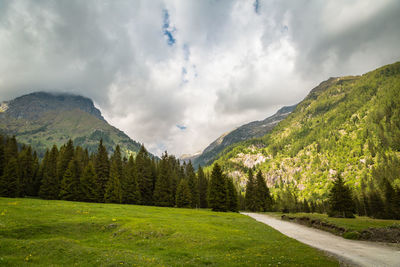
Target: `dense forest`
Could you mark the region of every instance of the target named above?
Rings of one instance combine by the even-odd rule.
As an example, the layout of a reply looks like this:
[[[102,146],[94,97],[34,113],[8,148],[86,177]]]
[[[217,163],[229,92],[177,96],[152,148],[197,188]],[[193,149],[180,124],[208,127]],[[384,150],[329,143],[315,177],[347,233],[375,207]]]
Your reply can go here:
[[[159,161],[149,155],[143,145],[135,159],[132,155],[128,159],[122,156],[118,145],[110,158],[101,140],[97,152],[89,155],[87,150],[79,146],[74,146],[71,140],[59,149],[54,145],[40,161],[30,146],[18,145],[15,137],[0,137],[0,196],[9,197],[39,197],[45,199],[57,199],[75,201],[152,205],[166,207],[197,208],[210,208],[215,211],[231,211],[246,210],[259,212],[270,211],[297,212],[325,212],[336,217],[352,217],[354,213],[381,218],[400,218],[400,190],[392,187],[390,183],[385,183],[384,197],[373,191],[364,198],[366,202],[360,203],[348,186],[344,185],[343,179],[339,175],[333,184],[329,199],[325,202],[309,202],[305,199],[301,201],[289,190],[283,191],[274,199],[260,170],[255,177],[251,168],[248,172],[248,179],[244,195],[237,192],[237,188],[232,179],[224,173],[218,163],[214,164],[211,174],[206,174],[201,167],[195,172],[191,162],[181,164],[179,160],[165,152]]]
[[[39,160],[37,154],[30,146],[18,145],[16,138],[0,136],[0,196],[11,197],[39,197],[45,199],[57,199],[75,201],[118,203],[148,205],[168,207],[203,208],[209,207],[217,211],[238,211],[238,195],[232,180],[222,173],[217,164],[213,170],[209,179],[200,167],[196,173],[190,162],[181,164],[179,160],[165,152],[160,160],[150,156],[143,145],[136,157],[122,157],[119,146],[116,146],[115,151],[110,157],[101,140],[99,144],[97,152],[89,155],[88,151],[79,146],[74,146],[72,140],[58,149],[56,145],[46,152],[43,159]]]

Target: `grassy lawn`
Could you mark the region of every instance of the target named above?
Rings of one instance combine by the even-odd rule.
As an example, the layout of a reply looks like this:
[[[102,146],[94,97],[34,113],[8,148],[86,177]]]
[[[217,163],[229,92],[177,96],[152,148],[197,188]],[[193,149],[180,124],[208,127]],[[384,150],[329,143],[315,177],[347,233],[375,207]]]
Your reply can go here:
[[[293,266],[339,266],[335,260],[327,257],[321,252],[300,243],[281,234],[273,229],[246,216],[235,213],[218,213],[205,210],[199,210],[122,205],[85,203],[31,199],[20,199],[0,198],[0,265],[17,266],[25,265],[30,266],[39,265],[50,266],[118,266],[122,265],[137,266],[197,266],[201,265],[222,266]]]
[[[382,228],[390,226],[396,225],[400,226],[400,220],[394,220],[372,219],[374,218],[356,216],[356,219],[342,218],[335,218],[329,217],[325,214],[321,214],[315,213],[314,214],[308,213],[289,213],[285,215],[292,217],[308,217],[314,219],[319,219],[330,223],[343,228],[347,230],[361,231],[370,228]],[[277,212],[267,212],[266,214],[281,218],[280,217],[285,213]]]

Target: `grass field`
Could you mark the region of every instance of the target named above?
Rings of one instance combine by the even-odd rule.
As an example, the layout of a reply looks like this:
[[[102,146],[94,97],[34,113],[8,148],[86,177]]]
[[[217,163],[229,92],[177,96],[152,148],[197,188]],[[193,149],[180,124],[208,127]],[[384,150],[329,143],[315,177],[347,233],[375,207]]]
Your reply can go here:
[[[327,257],[321,252],[300,243],[281,234],[273,229],[246,216],[234,213],[218,213],[205,210],[199,210],[123,205],[85,203],[31,199],[20,199],[0,198],[0,265],[13,266],[33,266],[37,265],[48,266],[117,266],[125,265],[134,266],[199,266],[203,265],[220,266],[338,266],[336,260]]]
[[[367,217],[361,217],[357,215],[355,219],[345,218],[335,218],[329,217],[325,214],[312,213],[289,213],[288,216],[293,217],[308,217],[314,219],[319,219],[330,223],[343,228],[349,231],[353,230],[356,231],[361,231],[365,230],[369,228],[382,228],[395,225],[400,226],[400,220],[391,220],[375,219]],[[284,213],[278,212],[267,212],[267,214],[280,218]]]

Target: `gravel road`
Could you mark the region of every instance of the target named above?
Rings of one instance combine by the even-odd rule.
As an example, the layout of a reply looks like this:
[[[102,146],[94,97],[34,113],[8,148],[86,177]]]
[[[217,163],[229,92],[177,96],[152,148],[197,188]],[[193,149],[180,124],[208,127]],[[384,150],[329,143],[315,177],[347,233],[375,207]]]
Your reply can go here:
[[[339,258],[341,260],[348,264],[359,266],[400,266],[400,250],[395,247],[385,246],[381,244],[363,241],[348,240],[324,231],[281,220],[267,215],[254,213],[247,213],[243,212],[242,214],[249,216],[276,229],[280,232],[303,243],[324,251]]]

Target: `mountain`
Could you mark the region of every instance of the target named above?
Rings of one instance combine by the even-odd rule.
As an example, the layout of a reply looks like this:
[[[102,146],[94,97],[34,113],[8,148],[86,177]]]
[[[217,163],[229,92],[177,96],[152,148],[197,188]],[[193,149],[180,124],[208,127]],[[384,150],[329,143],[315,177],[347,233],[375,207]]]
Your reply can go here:
[[[400,186],[400,61],[380,68],[360,76],[352,76],[331,78],[314,88],[303,101],[299,103],[293,112],[282,121],[269,133],[260,138],[252,139],[229,146],[221,153],[216,161],[244,187],[246,183],[246,173],[249,168],[263,171],[269,186],[276,196],[283,196],[285,191],[299,198],[318,202],[326,200],[333,180],[340,174],[343,178],[345,183],[353,189],[359,199],[367,192],[379,191],[382,195],[387,181],[395,188]]]
[[[74,144],[87,148],[89,152],[93,152],[97,150],[99,140],[102,139],[104,144],[109,152],[112,152],[117,144],[121,146],[121,150],[127,155],[132,153],[134,154],[140,149],[140,144],[132,139],[121,131],[107,123],[100,112],[94,105],[92,100],[82,96],[67,94],[56,94],[41,92],[37,92],[19,97],[7,102],[2,102],[0,106],[0,132],[7,135],[15,135],[20,143],[29,144],[41,154],[48,148],[55,144],[58,146],[65,144],[69,139],[73,139]]]
[[[261,137],[271,131],[279,122],[285,118],[295,109],[296,105],[291,106],[286,106],[281,108],[273,115],[261,121],[254,121],[247,124],[241,126],[230,132],[226,133],[222,135],[208,146],[202,153],[193,155],[187,155],[181,156],[181,159],[186,161],[191,160],[195,167],[199,165],[204,166],[211,163],[216,159],[217,155],[227,147],[231,145],[236,143],[254,138]]]

